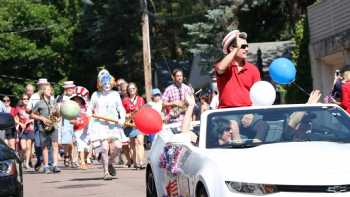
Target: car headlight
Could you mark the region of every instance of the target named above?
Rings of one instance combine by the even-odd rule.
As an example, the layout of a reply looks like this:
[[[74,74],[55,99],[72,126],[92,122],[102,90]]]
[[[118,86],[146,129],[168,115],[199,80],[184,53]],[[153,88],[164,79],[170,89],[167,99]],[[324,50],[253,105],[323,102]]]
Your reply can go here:
[[[17,170],[15,161],[13,160],[6,160],[4,161],[0,161],[0,176],[6,176],[15,175],[17,174]]]
[[[278,192],[277,187],[273,185],[267,184],[260,184],[246,183],[229,181],[225,181],[226,184],[228,188],[231,192],[235,192],[248,194],[255,195],[264,195]]]

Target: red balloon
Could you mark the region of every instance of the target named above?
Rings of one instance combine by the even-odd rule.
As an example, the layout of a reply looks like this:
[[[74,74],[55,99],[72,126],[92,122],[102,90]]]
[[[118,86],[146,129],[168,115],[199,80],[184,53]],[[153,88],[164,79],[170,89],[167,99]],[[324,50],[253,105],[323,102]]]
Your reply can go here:
[[[147,134],[153,134],[157,133],[161,130],[162,126],[162,120],[161,116],[159,112],[149,107],[143,107],[137,112],[136,113],[134,117],[134,121],[137,129],[141,131],[142,133]]]

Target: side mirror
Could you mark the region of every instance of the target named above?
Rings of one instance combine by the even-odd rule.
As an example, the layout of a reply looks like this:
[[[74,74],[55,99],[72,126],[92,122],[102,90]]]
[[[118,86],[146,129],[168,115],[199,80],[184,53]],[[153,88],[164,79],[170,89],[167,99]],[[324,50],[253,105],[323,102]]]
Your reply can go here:
[[[14,119],[11,114],[7,113],[0,113],[0,130],[4,130],[8,129],[13,128],[15,127],[15,123]]]

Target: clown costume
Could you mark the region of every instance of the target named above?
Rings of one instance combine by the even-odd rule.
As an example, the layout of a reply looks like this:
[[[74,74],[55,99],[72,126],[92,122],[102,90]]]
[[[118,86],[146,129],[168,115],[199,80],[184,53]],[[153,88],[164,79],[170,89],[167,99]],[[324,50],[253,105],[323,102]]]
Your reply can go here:
[[[90,103],[88,107],[88,114],[94,115],[117,121],[118,123],[113,122],[104,120],[100,118],[92,118],[89,125],[89,129],[90,139],[97,155],[100,153],[102,154],[102,158],[104,170],[104,180],[111,180],[116,174],[115,168],[113,167],[112,163],[117,155],[120,153],[122,147],[122,143],[126,143],[128,140],[124,133],[122,126],[124,124],[126,112],[122,104],[120,96],[118,92],[112,90],[113,78],[106,69],[104,69],[99,72],[98,77],[98,91],[94,92],[91,97]],[[107,154],[110,153],[110,156]]]

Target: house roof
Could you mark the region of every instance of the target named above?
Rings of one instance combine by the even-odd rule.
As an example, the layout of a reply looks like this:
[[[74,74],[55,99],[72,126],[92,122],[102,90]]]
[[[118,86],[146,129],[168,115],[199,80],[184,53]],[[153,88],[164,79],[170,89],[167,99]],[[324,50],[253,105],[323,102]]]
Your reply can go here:
[[[294,46],[294,42],[292,41],[277,41],[275,42],[269,42],[249,43],[249,45],[248,60],[252,63],[257,64],[258,55],[257,54],[259,49],[261,50],[261,54],[262,62],[263,66],[269,66],[270,63],[275,59],[279,57],[290,57],[292,48]]]

